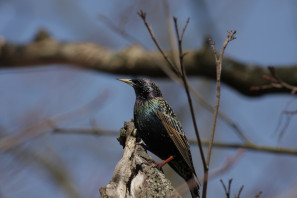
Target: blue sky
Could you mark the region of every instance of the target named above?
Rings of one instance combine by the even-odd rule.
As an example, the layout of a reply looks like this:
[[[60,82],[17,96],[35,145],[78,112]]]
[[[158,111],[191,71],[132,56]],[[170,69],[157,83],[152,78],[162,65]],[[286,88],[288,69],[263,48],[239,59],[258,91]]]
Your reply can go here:
[[[56,124],[60,127],[89,127],[95,121],[97,126],[103,129],[117,131],[133,116],[134,92],[129,86],[115,80],[121,76],[89,71],[84,71],[61,65],[51,65],[44,67],[21,69],[6,69],[0,71],[0,125],[2,134],[16,134],[35,123],[56,115],[74,110],[105,94],[109,95],[102,105],[93,107],[90,111],[82,113]],[[103,15],[143,43],[150,50],[156,49],[136,12],[141,9],[147,12],[149,22],[164,49],[170,49],[164,9],[164,1],[157,0],[149,1],[87,0],[83,1],[63,0],[42,1],[34,0],[12,0],[8,1],[0,1],[0,36],[11,43],[28,43],[40,28],[44,28],[57,40],[72,42],[88,41],[114,49],[119,50],[134,44],[108,28],[98,15]],[[216,42],[217,48],[221,46],[228,30],[237,29],[237,39],[231,42],[224,55],[247,64],[258,64],[264,67],[269,65],[284,66],[297,63],[297,28],[296,2],[287,0],[237,1],[232,0],[222,1],[186,1],[170,0],[169,5],[171,15],[177,16],[181,24],[189,16],[190,22],[184,40],[184,49],[193,49],[201,47],[204,34],[210,34]],[[43,168],[37,165],[34,161],[21,158],[16,154],[25,150],[45,156],[56,164],[62,164],[81,197],[98,197],[98,188],[107,184],[111,177],[116,163],[121,157],[122,149],[114,137],[102,137],[78,135],[55,135],[48,133],[42,136],[28,141],[13,151],[1,153],[0,174],[0,193],[3,198],[21,197],[67,197],[67,193],[53,181],[52,176]],[[291,95],[269,95],[258,98],[251,98],[241,95],[226,85],[222,85],[221,111],[228,115],[245,133],[254,142],[262,145],[296,147],[295,119],[293,118],[283,138],[279,142],[277,126],[281,113],[289,102],[293,101],[288,109],[296,110],[296,103]],[[290,188],[296,188],[297,176],[295,169],[297,162],[293,157],[245,151],[244,155],[227,171],[210,182],[209,197],[217,197],[223,193],[219,178],[226,180],[232,177],[234,193],[244,184],[243,197],[252,197],[258,190],[263,190],[263,197],[280,197]],[[166,98],[178,115],[188,136],[194,137],[193,129],[185,93],[182,87],[167,79],[153,79],[158,83]],[[215,83],[203,78],[191,78],[192,85],[196,87],[197,91],[211,103],[215,104]],[[213,115],[198,103],[196,107],[199,127],[203,137],[208,139]],[[216,141],[240,142],[231,127],[219,118],[217,129]],[[221,167],[227,158],[234,155],[237,151],[229,149],[225,150],[214,149],[211,165],[213,169]],[[196,147],[192,146],[195,166],[200,176],[202,176],[202,168]],[[168,174],[177,187],[182,181],[168,169]],[[291,193],[288,197],[297,197]]]

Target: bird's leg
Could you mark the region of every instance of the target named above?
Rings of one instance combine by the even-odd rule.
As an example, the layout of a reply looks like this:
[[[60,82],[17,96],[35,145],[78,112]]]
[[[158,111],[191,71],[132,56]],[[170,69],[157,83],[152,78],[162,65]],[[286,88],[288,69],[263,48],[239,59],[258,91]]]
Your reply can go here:
[[[158,168],[162,168],[164,165],[168,163],[174,159],[173,156],[171,156],[165,160],[161,163],[157,163],[155,162]]]
[[[174,158],[175,157],[171,156],[170,157],[163,161],[164,162],[158,163],[153,159],[152,160],[156,165],[159,169],[162,169],[163,166],[173,160]],[[136,142],[136,145],[140,145],[147,151],[149,151],[156,155],[156,154],[147,147],[143,142],[144,141],[139,141],[141,142]]]

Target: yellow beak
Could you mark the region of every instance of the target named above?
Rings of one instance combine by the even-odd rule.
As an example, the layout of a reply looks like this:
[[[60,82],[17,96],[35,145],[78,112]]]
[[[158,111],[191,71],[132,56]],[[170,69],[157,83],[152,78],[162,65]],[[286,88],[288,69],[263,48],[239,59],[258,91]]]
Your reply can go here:
[[[133,83],[131,79],[117,79],[117,80],[121,81],[130,85],[132,85],[132,83]]]

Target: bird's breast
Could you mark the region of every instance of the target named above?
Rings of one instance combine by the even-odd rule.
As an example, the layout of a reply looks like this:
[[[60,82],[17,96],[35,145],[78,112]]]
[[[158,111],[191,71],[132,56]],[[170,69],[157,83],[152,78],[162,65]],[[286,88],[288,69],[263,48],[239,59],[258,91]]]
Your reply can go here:
[[[153,135],[155,135],[151,133],[158,133],[162,127],[161,121],[159,120],[157,116],[156,111],[158,109],[158,105],[156,101],[154,100],[149,100],[145,101],[136,101],[134,108],[134,119],[135,125],[138,130],[140,134],[141,138],[145,140],[147,136]]]

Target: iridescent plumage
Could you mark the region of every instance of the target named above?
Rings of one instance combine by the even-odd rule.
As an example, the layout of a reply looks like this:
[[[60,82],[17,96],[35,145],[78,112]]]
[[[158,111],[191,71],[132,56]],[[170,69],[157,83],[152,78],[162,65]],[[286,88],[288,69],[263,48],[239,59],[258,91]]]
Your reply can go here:
[[[189,144],[181,125],[173,111],[166,101],[163,99],[162,94],[157,85],[149,79],[118,79],[130,85],[134,88],[136,95],[136,100],[134,108],[134,122],[137,129],[137,133],[144,142],[150,151],[157,155],[159,157],[164,160],[172,156],[173,160],[168,163],[177,173],[187,181],[191,191],[192,197],[199,197],[199,183],[193,165]]]

